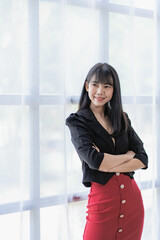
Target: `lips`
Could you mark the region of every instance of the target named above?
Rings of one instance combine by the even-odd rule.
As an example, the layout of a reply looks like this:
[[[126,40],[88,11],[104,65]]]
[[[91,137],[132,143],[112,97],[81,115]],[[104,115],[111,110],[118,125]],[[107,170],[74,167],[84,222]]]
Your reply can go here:
[[[99,97],[95,97],[97,101],[102,101],[106,98]]]

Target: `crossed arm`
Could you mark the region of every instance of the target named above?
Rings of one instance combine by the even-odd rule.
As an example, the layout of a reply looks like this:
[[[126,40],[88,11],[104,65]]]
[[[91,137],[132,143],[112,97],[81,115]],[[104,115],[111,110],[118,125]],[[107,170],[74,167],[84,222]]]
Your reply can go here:
[[[86,162],[91,169],[98,170],[104,172],[130,172],[142,168],[146,169],[148,166],[148,158],[143,147],[143,143],[142,142],[134,130],[130,125],[128,132],[129,144],[130,148],[134,150],[135,149],[136,153],[132,151],[129,151],[124,154],[117,155],[105,153],[100,152],[96,146],[93,141],[93,137],[85,121],[83,122],[81,118],[75,115],[67,119],[66,123],[70,130],[71,134],[71,139],[74,146],[81,160],[82,161]],[[94,150],[93,152],[93,148],[95,148]]]
[[[144,168],[145,166],[139,159],[135,158],[134,159],[135,154],[133,151],[129,151],[125,154],[115,155],[104,153],[104,157],[101,164],[99,168],[99,171],[108,172],[127,172],[134,171],[138,169]],[[93,147],[94,148],[99,152],[99,150],[94,144]]]

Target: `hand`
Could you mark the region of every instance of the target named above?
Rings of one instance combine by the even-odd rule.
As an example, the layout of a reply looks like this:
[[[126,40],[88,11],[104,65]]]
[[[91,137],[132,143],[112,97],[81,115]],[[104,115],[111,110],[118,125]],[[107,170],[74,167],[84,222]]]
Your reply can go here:
[[[98,152],[100,152],[99,148],[93,143],[93,146],[91,147],[95,148]]]
[[[135,152],[131,151],[129,151],[126,153],[131,159],[134,158],[135,154]]]

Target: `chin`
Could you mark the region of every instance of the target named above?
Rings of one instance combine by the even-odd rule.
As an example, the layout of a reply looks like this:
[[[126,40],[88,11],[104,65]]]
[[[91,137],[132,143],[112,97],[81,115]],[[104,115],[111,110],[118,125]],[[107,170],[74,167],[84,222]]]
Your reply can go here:
[[[107,103],[99,103],[95,102],[97,103],[93,102],[94,105],[97,106],[103,106]]]

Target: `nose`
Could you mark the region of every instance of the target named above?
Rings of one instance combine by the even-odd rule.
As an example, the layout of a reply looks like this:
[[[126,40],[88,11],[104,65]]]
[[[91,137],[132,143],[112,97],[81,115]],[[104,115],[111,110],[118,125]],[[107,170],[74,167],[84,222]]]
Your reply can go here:
[[[104,91],[103,87],[104,86],[100,84],[97,90],[97,94],[103,94],[103,89]]]

